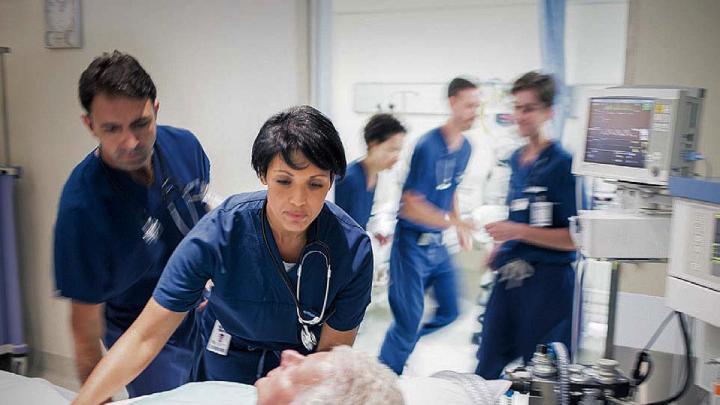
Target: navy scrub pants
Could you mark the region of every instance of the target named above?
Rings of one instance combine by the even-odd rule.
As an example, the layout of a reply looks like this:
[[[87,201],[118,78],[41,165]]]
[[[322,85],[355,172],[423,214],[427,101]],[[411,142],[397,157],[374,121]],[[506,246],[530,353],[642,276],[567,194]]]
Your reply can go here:
[[[570,264],[553,266],[538,264],[534,264],[535,271],[534,275],[524,280],[520,286],[507,289],[507,282],[496,282],[488,302],[485,313],[481,340],[477,355],[479,361],[475,374],[489,380],[499,378],[504,368],[515,359],[522,357],[526,364],[529,362],[538,344],[560,342],[571,348],[572,312],[574,284],[574,272]]]
[[[386,334],[380,353],[379,359],[396,373],[401,374],[407,360],[420,337],[435,331],[449,324],[458,317],[457,287],[455,269],[446,248],[442,243],[441,233],[434,234],[429,243],[421,246],[417,243],[422,233],[397,226],[391,253],[390,264],[389,302],[394,320]],[[427,289],[432,287],[437,306],[434,316],[425,324],[421,325],[424,308],[424,294]]]

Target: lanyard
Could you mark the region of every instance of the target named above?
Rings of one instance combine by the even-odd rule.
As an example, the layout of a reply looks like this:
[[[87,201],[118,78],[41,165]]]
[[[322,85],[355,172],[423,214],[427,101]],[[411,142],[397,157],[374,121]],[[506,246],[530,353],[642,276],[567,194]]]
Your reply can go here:
[[[178,186],[167,167],[158,147],[153,146],[153,156],[157,157],[159,177],[162,181],[160,189],[162,198],[174,223],[182,235],[186,235],[194,224],[198,222],[199,216],[194,203],[202,201],[207,190],[207,186],[197,179],[182,188]],[[158,219],[150,215],[146,207],[140,202],[135,199],[118,183],[99,153],[98,158],[103,171],[115,194],[122,196],[130,208],[143,224],[142,228],[142,238],[147,245],[152,245],[159,239],[163,231],[163,226]],[[182,219],[172,197],[172,192],[178,192],[184,201],[192,221],[190,226]],[[198,195],[192,196],[190,191],[197,187],[202,191]]]

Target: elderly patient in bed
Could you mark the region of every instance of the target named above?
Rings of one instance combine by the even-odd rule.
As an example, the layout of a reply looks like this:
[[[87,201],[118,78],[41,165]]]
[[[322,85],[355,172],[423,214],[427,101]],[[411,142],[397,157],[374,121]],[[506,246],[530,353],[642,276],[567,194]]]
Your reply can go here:
[[[157,404],[242,405],[290,405],[307,404],[324,405],[335,404],[354,405],[395,404],[418,405],[444,403],[462,405],[490,405],[509,388],[509,381],[486,381],[473,374],[464,374],[445,371],[430,377],[412,377],[399,379],[390,369],[364,353],[346,346],[339,346],[328,352],[322,352],[304,356],[292,350],[283,351],[280,366],[256,382],[255,386],[228,382],[215,381],[191,383],[173,390],[119,402],[118,404],[149,405]],[[22,377],[4,373],[11,377],[5,387],[0,377],[0,383],[9,405],[31,405],[35,404],[64,405],[69,403],[68,395],[63,398],[52,392],[53,396],[29,398],[28,392],[40,393],[38,388],[51,385],[47,381]]]
[[[509,381],[486,381],[476,375],[444,371],[429,377],[412,377],[399,379],[390,369],[364,353],[346,346],[339,346],[331,351],[304,356],[290,350],[283,352],[280,366],[256,382],[255,386],[224,382],[191,383],[174,390],[128,401],[134,405],[169,404],[212,404],[263,405],[270,404],[285,405],[309,404],[320,405],[340,404],[347,405],[401,405],[420,405],[446,403],[461,405],[492,405],[509,387]]]
[[[363,353],[346,346],[339,346],[328,352],[320,352],[304,356],[292,350],[282,351],[280,366],[270,372],[253,386],[241,384],[219,382],[191,383],[174,390],[139,398],[131,403],[135,405],[181,403],[222,404],[252,405],[317,404],[403,404],[403,399],[394,373],[376,360]]]

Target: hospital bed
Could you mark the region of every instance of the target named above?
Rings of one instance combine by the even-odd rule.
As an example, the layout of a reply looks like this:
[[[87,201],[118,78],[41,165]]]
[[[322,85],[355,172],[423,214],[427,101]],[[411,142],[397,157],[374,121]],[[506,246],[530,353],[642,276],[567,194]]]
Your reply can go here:
[[[58,405],[62,405],[69,404],[75,396],[75,393],[62,387],[53,384],[46,380],[39,378],[31,378],[3,371],[0,370],[0,403],[10,405],[33,405],[37,404]]]
[[[475,394],[470,394],[461,381],[432,377],[404,377],[400,379],[400,385],[406,405],[426,405],[444,403],[463,405],[492,405],[511,386],[509,381],[484,381],[482,387],[478,387],[472,375],[460,375],[459,379],[469,378],[469,384],[474,387]],[[252,402],[242,402],[242,398],[250,398],[247,387],[240,384],[224,382],[193,383],[167,393],[157,394],[115,402],[119,405],[185,404],[212,405],[232,404],[241,405]],[[6,372],[0,371],[0,402],[6,405],[68,405],[75,396],[74,392],[55,385],[46,380],[38,378],[30,378]],[[479,402],[476,398],[483,398]]]

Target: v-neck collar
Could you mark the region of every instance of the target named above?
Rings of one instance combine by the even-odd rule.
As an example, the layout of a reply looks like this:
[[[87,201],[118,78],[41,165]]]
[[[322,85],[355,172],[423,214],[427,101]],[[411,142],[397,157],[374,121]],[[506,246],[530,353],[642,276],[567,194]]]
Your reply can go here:
[[[524,170],[528,170],[534,167],[536,163],[544,159],[547,159],[547,154],[551,153],[551,149],[555,148],[556,144],[554,140],[549,140],[548,145],[542,149],[535,159],[529,162],[523,163],[522,158],[523,151],[521,150],[518,156],[518,166]],[[525,147],[523,145],[523,150]]]
[[[297,264],[290,270],[286,272],[280,253],[267,217],[267,196],[266,196],[259,214],[261,236],[265,239],[263,242],[267,241],[267,245],[266,247],[275,267],[282,270],[286,274],[295,274],[297,268]],[[307,246],[318,240],[318,222],[322,213],[322,211],[309,226],[306,231],[306,241],[301,251],[301,256]]]

